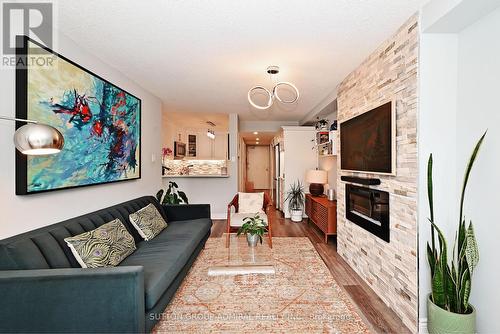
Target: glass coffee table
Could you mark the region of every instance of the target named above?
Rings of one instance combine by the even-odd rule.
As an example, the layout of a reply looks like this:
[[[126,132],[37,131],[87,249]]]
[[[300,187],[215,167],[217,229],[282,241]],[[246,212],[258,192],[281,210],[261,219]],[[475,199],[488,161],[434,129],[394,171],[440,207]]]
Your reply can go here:
[[[254,274],[275,274],[274,259],[273,261],[272,250],[269,246],[267,238],[263,238],[263,243],[253,247],[248,246],[245,236],[241,236],[237,237],[236,234],[231,234],[229,248],[224,248],[226,253],[224,259],[220,261],[215,265],[208,268],[208,275],[211,276],[237,275]],[[224,236],[221,241],[225,240]]]

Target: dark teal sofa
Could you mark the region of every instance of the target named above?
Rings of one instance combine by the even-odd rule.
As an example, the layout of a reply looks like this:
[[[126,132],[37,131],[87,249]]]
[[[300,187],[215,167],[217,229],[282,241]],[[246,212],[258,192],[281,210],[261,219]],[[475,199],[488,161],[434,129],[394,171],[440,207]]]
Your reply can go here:
[[[183,205],[161,206],[154,197],[142,197],[121,204],[12,237],[0,241],[0,332],[93,332],[108,333],[149,332],[161,318],[161,314],[169,303],[209,236],[212,224],[209,205]],[[116,267],[89,269],[81,269],[63,239],[91,230],[118,217],[135,239],[137,250]],[[144,241],[129,222],[128,215],[153,202],[168,223],[168,227],[151,241]],[[16,222],[2,222],[12,224]]]

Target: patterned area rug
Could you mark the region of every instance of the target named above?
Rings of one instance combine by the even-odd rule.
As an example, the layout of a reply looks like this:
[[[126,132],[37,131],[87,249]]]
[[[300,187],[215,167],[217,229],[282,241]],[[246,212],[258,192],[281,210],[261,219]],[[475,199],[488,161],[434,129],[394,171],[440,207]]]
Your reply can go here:
[[[354,306],[340,289],[308,238],[291,237],[273,238],[273,249],[269,248],[265,243],[254,248],[249,248],[244,237],[232,238],[230,249],[225,248],[225,238],[210,238],[170,304],[162,315],[160,321],[152,332],[157,333],[245,332],[270,333],[284,332],[289,333],[369,333],[368,329],[356,312]],[[226,276],[208,276],[208,269],[213,266],[240,265],[246,264],[273,264],[276,271],[275,275],[257,274]]]

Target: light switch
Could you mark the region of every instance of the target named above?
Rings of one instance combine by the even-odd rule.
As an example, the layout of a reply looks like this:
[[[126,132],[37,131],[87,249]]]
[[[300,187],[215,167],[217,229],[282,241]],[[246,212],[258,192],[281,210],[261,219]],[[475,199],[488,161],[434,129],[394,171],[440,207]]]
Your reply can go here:
[[[156,162],[156,154],[153,153],[151,156],[151,161],[152,163]]]

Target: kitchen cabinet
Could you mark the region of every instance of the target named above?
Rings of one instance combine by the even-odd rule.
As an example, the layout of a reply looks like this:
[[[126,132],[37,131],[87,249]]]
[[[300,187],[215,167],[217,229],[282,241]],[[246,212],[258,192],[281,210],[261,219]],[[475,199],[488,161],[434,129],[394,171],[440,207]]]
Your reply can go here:
[[[197,138],[200,137],[196,134],[190,133],[187,136],[187,157],[197,157]]]

